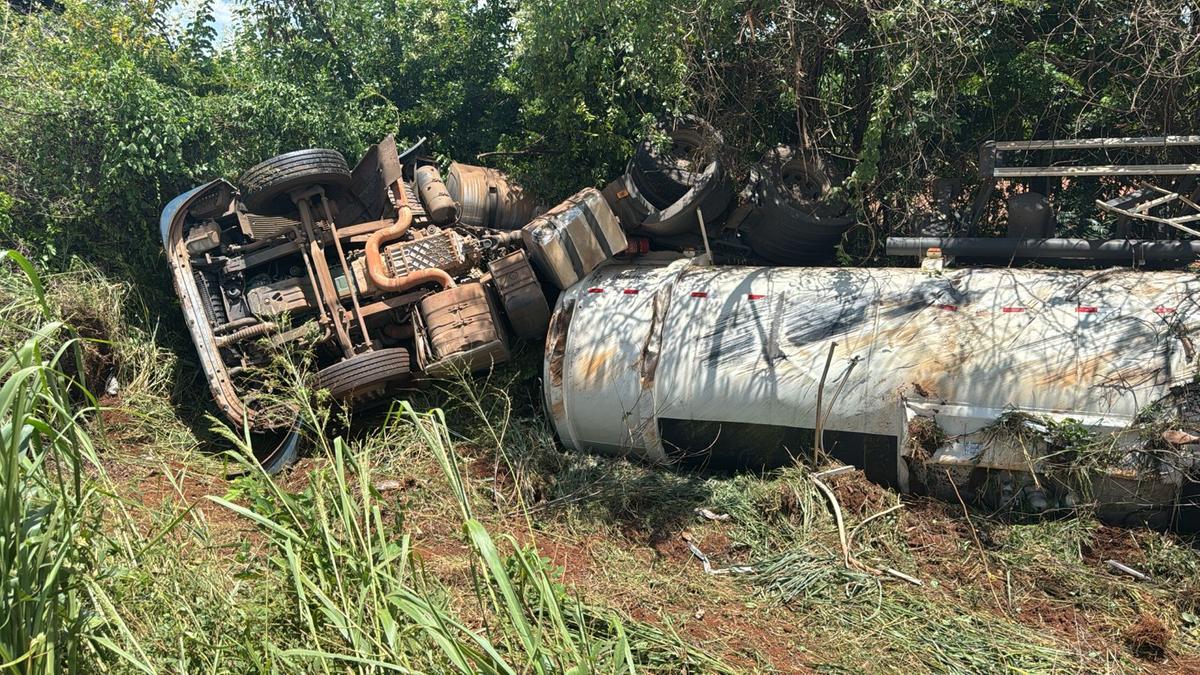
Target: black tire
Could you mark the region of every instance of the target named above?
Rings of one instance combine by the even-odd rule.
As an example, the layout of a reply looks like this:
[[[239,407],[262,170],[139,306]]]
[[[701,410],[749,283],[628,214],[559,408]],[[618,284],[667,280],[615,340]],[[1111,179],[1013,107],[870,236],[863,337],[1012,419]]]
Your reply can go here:
[[[706,122],[698,118],[689,116],[678,122],[668,133],[672,141],[671,148],[661,152],[650,139],[644,140],[638,147],[629,165],[629,175],[644,198],[656,208],[664,209],[677,202],[693,187],[701,181],[709,164],[717,160],[723,141],[721,135]]]
[[[844,234],[855,222],[853,217],[845,215],[848,207],[845,201],[832,193],[836,177],[819,157],[784,147],[779,147],[767,153],[760,164],[752,170],[750,192],[756,206],[753,220],[741,229],[748,244],[756,254],[773,263],[783,265],[808,265],[831,260]]]
[[[954,236],[954,224],[952,220],[935,211],[930,210],[921,212],[917,216],[917,223],[915,227],[915,236],[922,237],[948,238]]]
[[[802,237],[790,236],[779,228],[754,228],[743,233],[747,243],[755,254],[776,265],[799,266],[828,262],[832,259],[840,239],[810,239]]]
[[[298,419],[293,425],[283,430],[279,430],[272,432],[261,432],[252,436],[252,445],[255,458],[265,472],[269,475],[274,475],[291,466],[298,460],[303,439],[302,429]]]
[[[240,179],[242,190],[242,200],[248,210],[254,213],[265,215],[285,215],[295,212],[295,207],[288,195],[290,191],[303,187],[319,185],[327,190],[331,197],[335,197],[351,183],[351,171],[344,157],[338,151],[326,149],[306,149],[280,155],[256,165],[245,172]]]
[[[845,200],[833,195],[834,184],[841,182],[841,176],[817,155],[782,146],[763,155],[751,178],[757,181],[757,188],[764,202],[777,202],[804,213],[831,219],[845,214],[847,206]]]
[[[846,229],[842,227],[823,228],[815,232],[806,230],[802,223],[781,221],[759,211],[751,221],[739,229],[746,243],[755,254],[773,264],[788,266],[799,266],[819,264],[831,261]]]
[[[410,357],[409,351],[403,347],[378,350],[360,354],[322,369],[317,375],[321,387],[328,390],[333,398],[344,401],[363,401],[377,398],[387,388],[408,385],[412,380]]]
[[[633,211],[645,214],[639,227],[634,233],[652,238],[686,234],[699,234],[699,220],[698,213],[702,215],[706,229],[711,233],[716,232],[723,221],[732,197],[732,188],[719,163],[714,161],[708,165],[699,180],[676,201],[664,208],[657,207],[644,196],[632,178],[631,172],[626,174],[626,182]]]

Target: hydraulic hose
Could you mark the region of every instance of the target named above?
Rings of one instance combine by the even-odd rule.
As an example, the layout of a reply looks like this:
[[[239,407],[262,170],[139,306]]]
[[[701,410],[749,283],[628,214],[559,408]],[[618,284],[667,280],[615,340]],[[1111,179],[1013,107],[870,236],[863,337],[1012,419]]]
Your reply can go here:
[[[396,222],[392,225],[374,232],[368,238],[366,244],[366,267],[371,280],[381,290],[392,292],[399,292],[423,283],[436,282],[444,288],[453,288],[456,284],[447,272],[438,268],[429,268],[412,271],[397,277],[392,277],[382,259],[381,247],[384,242],[400,238],[406,233],[412,223],[412,212],[401,184],[396,191],[400,202]]]

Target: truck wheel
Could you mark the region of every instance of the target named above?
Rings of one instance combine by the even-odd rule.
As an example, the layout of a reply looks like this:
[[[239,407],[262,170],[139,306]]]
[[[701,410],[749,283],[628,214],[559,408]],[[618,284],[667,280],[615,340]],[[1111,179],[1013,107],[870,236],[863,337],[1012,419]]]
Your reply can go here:
[[[648,139],[644,140],[638,147],[630,163],[628,172],[640,193],[656,208],[664,209],[679,201],[685,194],[702,180],[709,164],[717,160],[717,151],[724,141],[721,136],[711,125],[699,118],[688,116],[677,123],[676,127],[669,131],[671,146],[662,152]]]
[[[811,264],[815,261],[828,260],[844,234],[854,223],[854,218],[845,214],[848,207],[845,201],[831,194],[834,181],[831,170],[818,157],[806,155],[788,147],[779,147],[767,153],[751,173],[750,193],[756,205],[754,222],[742,230],[747,242],[756,254],[776,264],[789,265]]]
[[[755,228],[743,233],[749,246],[754,253],[773,264],[787,266],[804,266],[830,262],[840,239],[812,238],[797,236],[779,228]]]
[[[321,370],[318,374],[318,380],[322,388],[328,389],[333,398],[345,401],[363,401],[378,397],[389,386],[403,386],[411,383],[412,377],[409,351],[401,347],[367,352],[339,362]]]
[[[765,206],[777,204],[798,212],[826,219],[844,216],[848,206],[844,200],[832,195],[836,174],[818,155],[800,152],[791,147],[779,146],[765,154],[759,164],[752,172],[752,178],[756,183]]]
[[[648,215],[646,208],[647,202],[632,198],[632,192],[628,187],[629,175],[625,174],[606,185],[601,192],[610,208],[617,217],[623,229],[629,231],[637,229],[644,222]]]
[[[327,149],[305,149],[277,156],[252,167],[241,176],[242,201],[250,212],[265,215],[286,215],[295,211],[295,207],[288,195],[290,191],[304,187],[318,185],[335,194],[347,187],[351,180],[350,168],[341,153]]]
[[[279,430],[272,432],[262,432],[253,434],[251,438],[254,457],[267,475],[274,475],[294,464],[299,457],[303,436],[301,425],[298,420],[285,430]]]
[[[702,215],[706,229],[712,233],[716,232],[724,216],[732,197],[732,189],[718,162],[714,161],[707,166],[694,184],[678,200],[661,208],[657,207],[641,192],[632,176],[632,168],[627,175],[626,186],[628,190],[630,203],[629,207],[633,212],[645,214],[637,230],[631,233],[646,236],[653,239],[687,233],[698,235],[699,220],[698,213]]]

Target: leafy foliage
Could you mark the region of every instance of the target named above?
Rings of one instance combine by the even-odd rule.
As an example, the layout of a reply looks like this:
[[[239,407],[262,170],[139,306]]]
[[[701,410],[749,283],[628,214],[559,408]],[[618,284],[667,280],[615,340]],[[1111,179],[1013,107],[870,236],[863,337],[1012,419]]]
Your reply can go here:
[[[579,0],[367,0],[250,0],[238,5],[237,20],[217,35],[211,1],[190,10],[174,2],[68,0],[61,11],[0,9],[0,194],[0,240],[57,267],[76,254],[132,278],[157,268],[156,214],[166,200],[198,182],[217,176],[230,177],[273,154],[310,145],[337,148],[352,158],[387,132],[410,142],[427,135],[439,157],[496,164],[513,171],[547,200],[614,178],[651,122],[690,113],[706,118],[724,134],[728,162],[737,173],[778,142],[816,148],[841,164],[861,219],[875,231],[858,230],[848,249],[856,262],[878,259],[877,238],[911,226],[933,176],[948,176],[973,186],[976,146],[985,139],[1189,133],[1200,111],[1200,40],[1195,3],[1160,0],[1088,0],[1079,5],[1029,0],[966,0],[799,3],[755,0]],[[1061,188],[1067,224],[1084,234],[1091,225],[1070,207],[1090,205],[1085,180]]]
[[[494,146],[495,126],[516,114],[514,101],[502,93],[503,43],[508,40],[509,12],[505,4],[420,0],[397,7],[392,3],[250,3],[236,39],[226,48],[215,48],[210,5],[202,6],[196,18],[175,29],[166,20],[172,4],[140,1],[119,4],[70,2],[62,14],[43,12],[20,16],[0,7],[0,95],[7,111],[0,121],[0,189],[13,203],[0,202],[0,240],[57,267],[75,254],[107,268],[136,279],[159,267],[157,216],[164,202],[187,188],[218,176],[231,177],[264,158],[300,147],[333,147],[352,157],[390,131],[412,140],[429,133],[436,141],[434,149],[457,154]]]

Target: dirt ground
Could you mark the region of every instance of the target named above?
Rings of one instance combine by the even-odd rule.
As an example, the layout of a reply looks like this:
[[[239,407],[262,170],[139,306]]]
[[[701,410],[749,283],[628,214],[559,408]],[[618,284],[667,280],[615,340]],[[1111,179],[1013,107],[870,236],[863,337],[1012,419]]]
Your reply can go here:
[[[829,662],[831,651],[845,648],[818,615],[776,602],[741,574],[707,574],[688,542],[705,554],[716,569],[752,563],[736,520],[711,520],[697,515],[670,531],[650,531],[616,523],[586,530],[548,512],[529,518],[497,510],[480,517],[492,533],[510,533],[522,545],[533,545],[559,572],[561,581],[583,601],[611,607],[634,620],[660,626],[743,671],[810,672]],[[1080,597],[1076,588],[1038,566],[1003,565],[1002,528],[964,517],[961,505],[905,497],[901,510],[872,538],[877,551],[901,550],[913,563],[907,570],[925,583],[918,589],[891,577],[880,580],[885,593],[901,586],[951,610],[959,606],[1000,616],[1069,651],[1100,656],[1096,662],[1131,663],[1140,669],[1167,672],[1200,672],[1200,659],[1180,640],[1179,607],[1160,593],[1143,592],[1136,581],[1108,574],[1103,561],[1114,558],[1141,570],[1156,564],[1147,551],[1163,534],[1104,526],[1093,526],[1078,547],[1079,565],[1108,584],[1107,593],[1128,593],[1139,611],[1133,616]],[[260,547],[263,539],[251,523],[206,498],[229,496],[231,479],[211,466],[202,470],[178,460],[158,459],[136,451],[108,456],[104,467],[124,498],[150,514],[186,506],[203,519],[216,542]],[[467,545],[446,507],[428,499],[429,477],[415,470],[410,474],[379,472],[373,480],[389,508],[403,509],[416,553],[428,569],[450,584],[471,585]],[[897,503],[897,494],[871,483],[858,470],[828,478],[849,523],[856,523]],[[496,483],[495,462],[476,460],[467,465],[469,481],[492,486],[480,492],[507,489],[503,479]],[[323,466],[323,460],[308,458],[276,479],[289,490],[302,490],[309,473]],[[835,543],[835,530],[821,535]],[[797,515],[803,506],[791,504]]]

